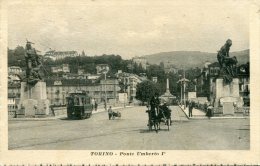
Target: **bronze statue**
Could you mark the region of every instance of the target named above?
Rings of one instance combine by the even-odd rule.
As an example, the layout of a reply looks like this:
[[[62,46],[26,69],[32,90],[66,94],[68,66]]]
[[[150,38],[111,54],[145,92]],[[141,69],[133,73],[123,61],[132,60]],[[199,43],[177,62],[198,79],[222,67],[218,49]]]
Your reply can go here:
[[[36,51],[32,46],[33,43],[28,41],[27,41],[25,49],[25,53],[26,67],[26,75],[27,83],[31,85],[35,85],[39,80],[43,80],[42,79],[39,73],[40,68],[42,64],[41,63],[40,58]]]
[[[229,54],[230,47],[232,46],[232,41],[229,39],[228,39],[225,44],[226,45],[222,46],[220,50],[218,51],[217,58],[220,65],[220,75],[224,77],[223,78],[226,83],[230,83],[232,80],[232,78],[236,76],[236,69],[237,59],[234,55],[234,57],[230,57]]]

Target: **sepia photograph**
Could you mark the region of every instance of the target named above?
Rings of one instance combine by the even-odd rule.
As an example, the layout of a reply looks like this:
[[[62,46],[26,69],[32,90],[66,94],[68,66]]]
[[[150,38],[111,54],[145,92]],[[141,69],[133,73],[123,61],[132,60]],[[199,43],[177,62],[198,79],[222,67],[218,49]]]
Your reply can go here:
[[[238,151],[248,152],[259,145],[252,144],[252,117],[253,105],[251,92],[252,70],[251,63],[253,46],[251,42],[252,36],[250,31],[251,1],[222,0],[190,1],[148,1],[144,0],[124,1],[79,0],[73,1],[45,1],[15,0],[5,3],[6,19],[6,46],[1,48],[6,49],[6,69],[1,71],[6,82],[5,104],[0,109],[7,114],[4,119],[7,132],[6,139],[8,152],[34,152],[34,150],[70,151],[85,150],[88,157],[110,156],[115,157],[163,157],[176,150],[187,152],[196,150],[215,151]]]

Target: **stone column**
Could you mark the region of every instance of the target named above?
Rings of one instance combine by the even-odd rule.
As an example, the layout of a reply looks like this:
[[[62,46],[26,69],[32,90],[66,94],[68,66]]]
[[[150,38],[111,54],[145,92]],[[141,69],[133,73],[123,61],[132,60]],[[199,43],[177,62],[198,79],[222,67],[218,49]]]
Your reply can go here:
[[[170,93],[169,88],[169,79],[167,78],[166,91],[166,93]]]

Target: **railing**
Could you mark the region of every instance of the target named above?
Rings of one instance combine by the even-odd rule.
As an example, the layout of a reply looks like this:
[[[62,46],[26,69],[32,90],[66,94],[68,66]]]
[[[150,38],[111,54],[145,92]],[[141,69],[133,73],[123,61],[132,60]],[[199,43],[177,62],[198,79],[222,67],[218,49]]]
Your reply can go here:
[[[243,107],[239,108],[235,108],[235,113],[237,113],[240,114],[238,113],[245,115],[249,115],[250,113],[250,107]]]
[[[223,114],[223,107],[215,107],[217,108],[213,108],[213,113],[216,114]]]
[[[15,118],[16,116],[16,111],[14,110],[10,111],[8,111],[8,118]]]

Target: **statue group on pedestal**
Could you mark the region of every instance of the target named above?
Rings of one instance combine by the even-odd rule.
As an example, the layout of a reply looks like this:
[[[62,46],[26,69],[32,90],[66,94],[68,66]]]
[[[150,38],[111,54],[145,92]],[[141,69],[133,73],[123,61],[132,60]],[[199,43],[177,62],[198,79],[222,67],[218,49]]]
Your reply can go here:
[[[235,56],[231,57],[230,58],[229,53],[230,47],[232,46],[232,42],[229,38],[224,45],[224,47],[223,45],[219,51],[218,50],[217,58],[220,65],[220,76],[222,76],[225,82],[228,83],[232,82],[233,77],[237,76],[236,75],[236,70],[237,58]]]
[[[43,80],[42,79],[39,72],[41,65],[42,65],[41,62],[40,58],[36,51],[32,46],[33,43],[27,41],[25,49],[25,53],[26,67],[26,77],[27,83],[31,85],[35,85],[39,80]]]

